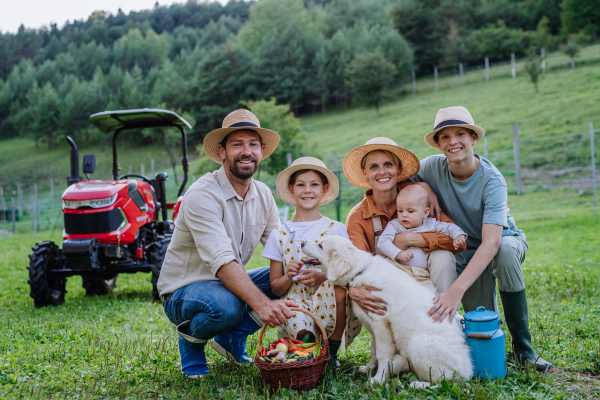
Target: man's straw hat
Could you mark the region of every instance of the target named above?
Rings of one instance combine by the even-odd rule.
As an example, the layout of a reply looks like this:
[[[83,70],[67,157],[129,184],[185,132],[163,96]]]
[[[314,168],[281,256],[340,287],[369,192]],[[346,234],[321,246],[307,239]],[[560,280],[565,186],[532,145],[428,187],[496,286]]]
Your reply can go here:
[[[405,180],[415,175],[420,170],[420,163],[418,158],[411,152],[397,145],[393,140],[383,137],[378,137],[369,140],[366,144],[355,148],[348,152],[343,161],[343,168],[346,178],[355,186],[365,189],[372,189],[367,177],[362,172],[361,164],[364,157],[369,153],[376,150],[386,150],[391,152],[397,156],[401,163],[401,169],[398,178],[398,182]]]
[[[463,127],[471,129],[477,134],[478,140],[481,140],[485,134],[485,130],[475,124],[474,120],[469,112],[465,107],[458,106],[441,109],[439,110],[436,116],[434,126],[434,130],[427,134],[424,139],[427,144],[435,148],[439,148],[434,138],[435,134],[442,129],[446,127],[453,126]]]
[[[280,140],[279,134],[273,131],[260,127],[260,123],[258,119],[250,110],[240,109],[232,112],[226,116],[222,123],[222,127],[211,131],[204,139],[203,144],[204,150],[209,158],[222,165],[223,161],[220,156],[218,145],[229,133],[239,130],[251,130],[256,132],[260,135],[262,142],[265,146],[262,161],[274,152]]]
[[[300,170],[309,169],[321,172],[326,176],[328,180],[329,188],[319,203],[321,205],[329,202],[333,200],[338,196],[339,190],[339,182],[337,177],[332,171],[328,170],[324,162],[314,157],[301,157],[294,161],[291,166],[283,170],[278,176],[276,180],[276,186],[278,197],[283,201],[292,205],[296,205],[296,201],[288,187],[290,178],[293,173]]]

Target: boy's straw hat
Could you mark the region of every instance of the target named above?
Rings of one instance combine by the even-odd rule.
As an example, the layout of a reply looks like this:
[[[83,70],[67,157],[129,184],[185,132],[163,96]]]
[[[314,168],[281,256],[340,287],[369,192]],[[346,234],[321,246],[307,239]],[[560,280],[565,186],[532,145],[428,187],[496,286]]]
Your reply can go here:
[[[276,188],[278,196],[282,201],[292,205],[296,205],[296,201],[288,187],[290,178],[293,173],[300,170],[309,169],[321,172],[327,177],[329,186],[328,191],[324,195],[319,204],[321,205],[329,202],[333,200],[338,196],[339,190],[339,182],[337,177],[332,171],[328,170],[324,162],[314,157],[301,157],[294,161],[291,166],[285,169],[277,176],[276,183]]]
[[[484,129],[474,124],[474,120],[469,112],[465,107],[459,106],[455,106],[442,109],[439,110],[436,116],[434,126],[434,130],[428,133],[424,138],[425,142],[429,145],[435,148],[439,148],[434,138],[435,134],[442,129],[449,126],[455,126],[468,128],[473,130],[477,134],[478,140],[481,140],[485,133]]]
[[[220,156],[218,145],[229,133],[239,130],[251,130],[256,132],[260,135],[262,143],[266,146],[263,152],[262,161],[274,152],[280,140],[279,134],[273,131],[260,127],[260,123],[257,117],[251,111],[244,109],[240,109],[232,112],[226,116],[222,123],[222,127],[211,131],[204,139],[203,144],[204,150],[209,158],[218,163],[223,165],[223,161]]]
[[[346,178],[355,186],[365,189],[372,189],[367,177],[362,173],[361,163],[364,157],[369,153],[376,150],[386,150],[391,152],[397,156],[401,163],[401,170],[398,177],[398,182],[405,180],[415,175],[420,170],[420,163],[415,154],[397,145],[393,140],[383,137],[378,137],[369,140],[366,144],[355,148],[346,154],[343,160],[343,168]]]

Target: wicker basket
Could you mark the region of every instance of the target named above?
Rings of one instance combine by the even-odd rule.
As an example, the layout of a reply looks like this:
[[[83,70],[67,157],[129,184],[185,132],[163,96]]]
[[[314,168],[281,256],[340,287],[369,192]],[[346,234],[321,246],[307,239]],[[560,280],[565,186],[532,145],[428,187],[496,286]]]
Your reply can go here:
[[[292,311],[299,311],[308,315],[313,319],[320,330],[322,335],[322,354],[315,358],[307,360],[298,361],[291,363],[273,363],[260,360],[259,357],[263,350],[263,335],[266,329],[267,325],[263,325],[258,337],[257,352],[255,358],[255,364],[259,369],[265,383],[275,388],[289,388],[300,391],[314,388],[318,383],[325,371],[327,363],[330,358],[330,351],[326,332],[321,324],[314,315],[306,310],[299,308],[291,308]]]

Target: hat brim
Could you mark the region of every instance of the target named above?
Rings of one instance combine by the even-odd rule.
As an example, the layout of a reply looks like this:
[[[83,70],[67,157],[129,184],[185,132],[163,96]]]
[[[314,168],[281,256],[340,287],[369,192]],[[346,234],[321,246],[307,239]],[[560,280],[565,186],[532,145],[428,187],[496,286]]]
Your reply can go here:
[[[223,164],[223,160],[221,159],[218,146],[229,133],[240,130],[249,130],[254,131],[260,135],[262,143],[265,147],[262,158],[263,161],[274,152],[280,141],[280,135],[276,132],[263,128],[259,128],[251,126],[237,126],[239,127],[219,128],[212,131],[206,135],[203,141],[204,150],[207,156],[218,164]]]
[[[339,191],[339,182],[337,176],[331,171],[325,168],[311,164],[301,164],[297,165],[291,166],[282,171],[276,178],[276,188],[278,197],[283,201],[291,205],[296,205],[296,201],[289,189],[289,182],[291,175],[297,171],[308,169],[318,171],[322,173],[327,177],[329,186],[328,190],[319,203],[320,206],[327,203],[338,197]]]
[[[370,152],[378,150],[386,150],[391,152],[397,156],[401,163],[401,170],[398,178],[398,182],[408,179],[416,174],[420,169],[420,162],[417,156],[408,150],[401,147],[392,145],[391,144],[368,144],[357,147],[347,153],[343,160],[343,168],[345,176],[354,186],[365,189],[372,189],[367,177],[363,173],[361,166],[362,159]]]
[[[478,141],[482,139],[485,134],[484,129],[478,126],[469,124],[454,124],[452,125],[447,125],[434,130],[425,135],[424,140],[427,144],[434,148],[438,149],[438,143],[434,139],[435,134],[440,131],[448,127],[461,127],[468,128],[474,131],[477,135]]]

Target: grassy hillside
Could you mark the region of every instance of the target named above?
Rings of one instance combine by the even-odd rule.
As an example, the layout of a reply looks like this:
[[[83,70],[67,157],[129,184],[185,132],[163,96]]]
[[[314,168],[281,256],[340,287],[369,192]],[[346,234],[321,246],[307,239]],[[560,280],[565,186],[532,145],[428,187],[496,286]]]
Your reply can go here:
[[[463,105],[470,110],[476,122],[487,131],[489,157],[501,170],[512,169],[512,154],[497,153],[511,150],[513,141],[512,122],[518,122],[522,140],[532,138],[588,130],[588,121],[596,119],[596,128],[600,128],[600,65],[591,65],[548,73],[541,81],[539,94],[535,92],[532,84],[522,74],[515,79],[505,78],[453,87],[439,91],[405,95],[401,98],[382,107],[382,116],[378,118],[373,108],[354,108],[347,111],[331,110],[325,115],[305,116],[302,121],[310,148],[318,149],[315,155],[324,159],[328,166],[333,167],[333,152],[337,152],[339,164],[347,151],[375,136],[386,136],[412,151],[420,158],[439,152],[424,143],[423,136],[432,128],[437,109],[454,105]],[[38,180],[42,192],[48,190],[48,178],[59,179],[55,190],[60,191],[69,172],[69,146],[63,141],[51,152],[43,146],[36,148],[33,142],[24,138],[0,141],[0,185],[22,182],[26,185]],[[529,143],[521,149],[523,169],[552,169],[585,165],[589,165],[590,153],[586,135],[579,138]],[[155,158],[156,170],[165,170],[173,178],[166,151],[160,146],[134,147],[128,144],[124,151],[119,144],[119,158],[124,174],[132,164],[134,173],[139,173],[141,163],[145,164],[146,175],[150,174],[150,159]],[[108,146],[79,142],[80,154],[95,153],[97,158],[97,172],[94,177],[107,179],[110,175],[112,155]],[[343,186],[342,205],[350,207],[362,197],[362,191],[354,189],[346,182]],[[193,158],[198,156],[192,145],[188,148],[192,161],[190,176],[197,169]],[[261,174],[260,179],[274,186],[274,178]],[[475,148],[478,153],[483,154],[483,144],[479,143]],[[175,189],[174,180],[170,179],[169,187]],[[181,167],[178,162],[178,174],[181,178]],[[174,196],[175,190],[170,190],[170,195]],[[174,150],[179,157],[180,151]]]

